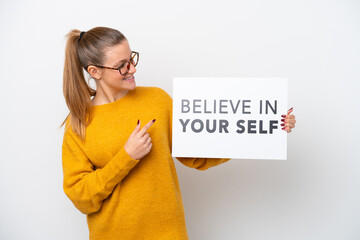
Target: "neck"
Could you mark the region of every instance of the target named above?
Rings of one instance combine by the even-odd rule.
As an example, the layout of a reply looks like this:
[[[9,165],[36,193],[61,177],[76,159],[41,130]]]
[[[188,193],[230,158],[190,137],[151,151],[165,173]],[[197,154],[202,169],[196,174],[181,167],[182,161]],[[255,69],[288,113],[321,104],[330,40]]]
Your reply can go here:
[[[104,90],[104,89],[98,86],[97,87],[96,93],[95,95],[91,102],[92,102],[92,105],[100,105],[110,103],[115,101],[123,97],[127,94],[129,90],[128,89],[124,89],[118,90],[117,91],[108,89],[109,90]]]

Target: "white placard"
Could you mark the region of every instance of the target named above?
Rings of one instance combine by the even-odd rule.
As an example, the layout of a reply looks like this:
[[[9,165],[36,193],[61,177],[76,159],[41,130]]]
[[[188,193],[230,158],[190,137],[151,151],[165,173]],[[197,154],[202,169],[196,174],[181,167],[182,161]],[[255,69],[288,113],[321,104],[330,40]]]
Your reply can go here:
[[[281,115],[287,113],[287,78],[173,78],[173,122],[172,157],[179,157],[233,158],[242,159],[258,159],[287,160],[287,132],[281,129]]]

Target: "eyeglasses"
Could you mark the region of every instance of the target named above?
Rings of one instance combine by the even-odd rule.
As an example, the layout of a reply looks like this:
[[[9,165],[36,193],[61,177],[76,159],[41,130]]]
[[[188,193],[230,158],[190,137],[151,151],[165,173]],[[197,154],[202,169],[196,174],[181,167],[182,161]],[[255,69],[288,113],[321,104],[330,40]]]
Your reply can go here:
[[[130,68],[130,64],[132,64],[134,67],[137,66],[139,58],[139,53],[134,51],[132,51],[131,57],[129,61],[128,62],[124,62],[121,66],[117,68],[103,66],[93,65],[100,68],[103,68],[115,70],[118,70],[121,75],[126,75],[128,72]]]

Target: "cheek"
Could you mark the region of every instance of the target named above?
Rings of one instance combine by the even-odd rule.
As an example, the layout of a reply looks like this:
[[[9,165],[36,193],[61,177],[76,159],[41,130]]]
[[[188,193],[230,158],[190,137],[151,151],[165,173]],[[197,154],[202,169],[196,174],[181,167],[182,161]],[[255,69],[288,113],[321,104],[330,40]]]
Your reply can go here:
[[[109,72],[103,77],[108,80],[110,82],[117,82],[124,79],[124,75],[123,77],[118,71],[114,70],[111,73]]]

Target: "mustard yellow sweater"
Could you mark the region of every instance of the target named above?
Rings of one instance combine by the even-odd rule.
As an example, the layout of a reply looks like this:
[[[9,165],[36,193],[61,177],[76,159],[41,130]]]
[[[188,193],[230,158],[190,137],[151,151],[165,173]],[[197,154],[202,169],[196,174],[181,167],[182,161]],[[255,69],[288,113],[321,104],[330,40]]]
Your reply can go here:
[[[87,222],[89,230],[89,238],[95,240],[99,239],[104,240],[184,240],[188,239],[185,221],[182,199],[176,171],[171,153],[172,145],[172,99],[162,88],[138,86],[124,97],[114,102],[93,107],[94,116],[86,131],[86,138],[83,143],[70,127],[64,133],[62,149],[63,179],[63,188],[65,193],[79,211],[87,215]],[[157,119],[148,131],[152,140],[152,148],[148,155],[139,160],[132,159],[126,152],[123,147],[137,123],[139,118],[141,122],[141,127],[152,119]],[[228,161],[231,159],[189,158],[178,158],[179,161],[186,166],[200,170],[204,170]]]

